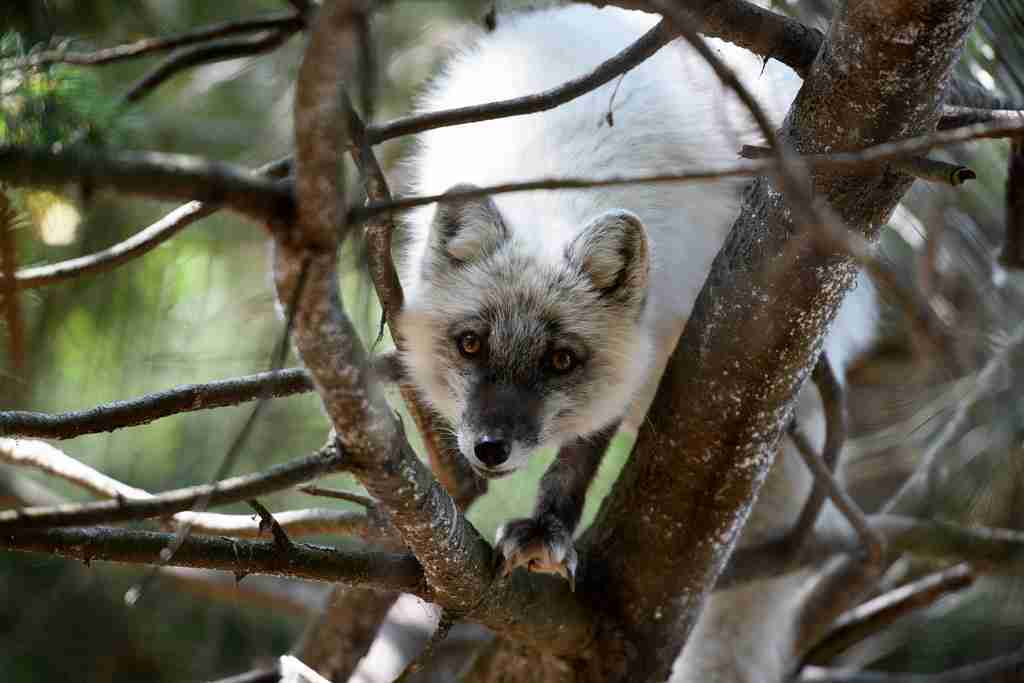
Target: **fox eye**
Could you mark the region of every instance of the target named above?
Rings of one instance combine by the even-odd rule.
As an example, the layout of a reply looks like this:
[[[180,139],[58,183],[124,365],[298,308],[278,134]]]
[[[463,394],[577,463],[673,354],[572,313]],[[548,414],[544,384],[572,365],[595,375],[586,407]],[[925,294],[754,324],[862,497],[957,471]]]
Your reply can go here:
[[[558,350],[553,353],[550,358],[550,365],[553,370],[561,374],[567,373],[577,365],[577,360],[575,356],[571,351],[565,350]]]
[[[480,336],[473,332],[466,332],[458,336],[457,341],[458,348],[461,354],[466,357],[473,357],[479,354],[482,348],[482,341]]]

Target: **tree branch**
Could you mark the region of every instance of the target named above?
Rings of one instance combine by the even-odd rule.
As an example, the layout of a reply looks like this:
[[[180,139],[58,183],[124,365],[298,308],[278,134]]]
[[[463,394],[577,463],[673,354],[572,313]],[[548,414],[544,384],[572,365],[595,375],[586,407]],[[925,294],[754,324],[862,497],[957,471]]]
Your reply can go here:
[[[332,443],[312,455],[268,468],[262,472],[234,477],[211,484],[188,487],[159,493],[151,498],[127,500],[123,499],[88,503],[25,508],[0,512],[0,534],[28,528],[77,526],[144,519],[169,515],[189,509],[200,501],[208,500],[210,506],[242,501],[289,488],[322,475],[343,470],[349,466],[349,458]]]
[[[57,150],[0,145],[0,180],[16,186],[57,186],[68,183],[76,183],[92,188],[108,187],[121,192],[165,200],[197,200],[222,205],[263,223],[279,220],[287,223],[294,214],[291,191],[287,183],[259,177],[249,170],[224,163],[210,161],[191,156],[153,152],[112,152],[80,148]]]
[[[153,494],[108,476],[69,456],[43,441],[0,438],[0,460],[12,465],[32,467],[75,484],[102,498],[124,501],[154,499]],[[309,536],[315,533],[339,533],[344,536],[375,537],[369,515],[322,508],[277,512],[274,517],[282,527],[297,536]],[[187,525],[195,531],[239,538],[257,538],[263,534],[262,524],[251,515],[228,515],[209,512],[178,512],[169,521],[175,526]]]
[[[303,29],[303,19],[294,12],[281,12],[245,20],[231,21],[212,24],[170,36],[160,36],[142,39],[134,42],[88,52],[69,50],[65,48],[40,52],[10,62],[9,68],[37,68],[59,63],[80,66],[98,66],[129,59],[144,57],[158,53],[239,34],[273,30],[293,32]]]
[[[261,398],[284,397],[313,391],[313,385],[309,376],[302,368],[291,368],[207,383],[183,385],[137,398],[105,404],[86,410],[55,414],[38,413],[25,411],[0,411],[0,436],[14,435],[39,438],[68,439],[87,434],[108,432],[127,427],[141,425],[169,416],[200,410],[231,406]]]
[[[302,28],[301,22],[295,22],[284,27],[273,30],[265,35],[241,38],[224,39],[183,49],[170,55],[132,85],[122,98],[125,103],[137,102],[152,92],[171,77],[191,67],[266,53],[275,49],[281,45],[294,33]]]
[[[193,536],[185,539],[166,565],[230,571],[237,575],[264,574],[344,583],[351,586],[368,587],[412,593],[429,599],[430,592],[423,580],[422,568],[410,554],[373,551],[348,551],[306,544],[294,544],[287,553],[272,541],[247,541],[205,536]],[[95,560],[134,564],[156,565],[163,563],[160,553],[174,541],[175,534],[102,527],[6,531],[0,535],[0,549],[42,553],[90,562]]]
[[[220,210],[222,206],[193,201],[176,208],[151,225],[125,240],[96,253],[55,263],[21,269],[15,275],[15,287],[19,290],[34,288],[71,280],[82,275],[105,271],[130,261],[150,251],[192,224]],[[278,178],[286,174],[290,166],[290,159],[271,162],[257,169],[258,174]]]
[[[444,198],[471,198],[518,192],[545,190],[586,189],[620,186],[667,183],[704,182],[737,177],[754,177],[779,171],[780,166],[776,160],[762,159],[718,168],[704,168],[680,171],[679,173],[598,178],[549,178],[461,190],[442,194],[404,197],[387,201],[373,201],[362,207],[353,207],[349,213],[349,220],[354,222],[367,219],[384,212],[403,211],[437,202]],[[1024,118],[1018,120],[984,123],[950,130],[927,133],[901,140],[871,145],[857,151],[826,154],[807,154],[799,157],[800,162],[813,171],[849,172],[885,169],[885,164],[922,154],[932,149],[974,140],[1024,136]]]
[[[543,92],[507,100],[409,116],[378,125],[371,125],[366,128],[367,138],[372,145],[394,138],[424,132],[432,129],[546,111],[590,92],[627,72],[638,65],[674,39],[675,35],[664,22],[660,22],[635,42],[585,75]]]
[[[975,577],[968,564],[964,563],[933,573],[865,602],[841,617],[827,636],[805,655],[803,665],[824,665],[855,644],[879,632],[907,614],[929,607],[942,598],[973,585]]]
[[[423,402],[417,389],[406,381],[399,381],[402,396],[427,449],[431,470],[448,492],[453,496],[460,508],[464,510],[487,491],[486,481],[476,475],[458,452],[450,431],[439,428],[440,418]],[[382,213],[368,219],[364,226],[364,235],[368,248],[369,271],[386,321],[397,349],[404,349],[404,339],[395,321],[404,304],[404,295],[392,257],[392,236],[394,232],[394,219],[391,213]],[[386,202],[392,199],[385,177],[368,140],[364,123],[352,106],[350,99],[345,95],[342,105],[348,120],[353,157],[360,171],[368,200],[372,202]]]
[[[536,577],[522,583],[493,580],[493,555],[488,545],[458,511],[454,502],[413,453],[391,412],[370,377],[366,355],[342,307],[338,290],[335,247],[351,228],[344,223],[344,187],[340,177],[341,154],[347,142],[344,112],[339,110],[345,86],[357,72],[358,2],[338,0],[324,5],[311,31],[296,94],[296,188],[299,219],[297,229],[286,239],[279,236],[275,246],[274,275],[280,301],[291,301],[303,271],[307,276],[295,316],[294,341],[313,378],[340,443],[350,453],[352,470],[382,507],[408,547],[421,562],[438,604],[517,638],[557,652],[576,652],[590,637],[591,622],[584,606],[563,585]]]
[[[849,258],[834,250],[805,250],[792,259],[786,244],[800,230],[793,218],[809,214],[784,198],[766,179],[759,179],[746,195],[742,211],[701,292],[641,430],[633,453],[589,533],[582,540],[584,581],[625,624],[639,654],[629,662],[631,680],[664,679],[698,615],[701,603],[725,562],[773,456],[796,397],[814,365],[829,324],[857,273]],[[781,136],[802,156],[849,149],[852,141],[866,147],[926,133],[937,123],[943,88],[981,3],[946,0],[909,3],[840,3],[826,42],[792,108]],[[910,179],[890,170],[820,171],[812,173],[811,186],[851,228],[872,239],[909,186]],[[805,186],[780,179],[780,187],[793,199]]]
[[[934,674],[908,674],[875,672],[871,671],[859,672],[838,671],[816,667],[808,667],[799,678],[799,683],[1016,683],[1024,669],[1024,650],[1018,652],[993,658]]]

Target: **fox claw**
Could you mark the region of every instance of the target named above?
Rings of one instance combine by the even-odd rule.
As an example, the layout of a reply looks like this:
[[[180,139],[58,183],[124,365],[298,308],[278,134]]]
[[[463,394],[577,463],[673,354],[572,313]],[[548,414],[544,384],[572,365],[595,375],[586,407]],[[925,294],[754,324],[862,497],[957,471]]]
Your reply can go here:
[[[575,591],[575,579],[578,560],[571,534],[557,518],[545,517],[540,519],[527,518],[508,521],[498,531],[496,541],[497,556],[502,576],[506,577],[517,567],[521,566],[532,572],[557,574],[569,582],[571,591]]]

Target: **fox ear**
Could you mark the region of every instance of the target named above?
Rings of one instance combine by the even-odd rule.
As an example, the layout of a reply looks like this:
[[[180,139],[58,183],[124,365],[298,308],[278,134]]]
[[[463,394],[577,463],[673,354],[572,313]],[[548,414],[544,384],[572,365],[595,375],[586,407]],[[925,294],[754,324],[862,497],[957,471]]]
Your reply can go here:
[[[488,196],[469,198],[452,198],[439,200],[431,227],[431,245],[456,263],[471,263],[492,253],[507,237],[507,231],[498,208]],[[458,184],[449,189],[446,194],[477,189],[473,184]]]
[[[644,228],[639,218],[633,213],[623,210],[617,210],[604,213],[592,220],[566,248],[566,258],[589,278],[594,288],[609,296],[631,303],[642,301],[646,293],[649,271],[648,247]]]

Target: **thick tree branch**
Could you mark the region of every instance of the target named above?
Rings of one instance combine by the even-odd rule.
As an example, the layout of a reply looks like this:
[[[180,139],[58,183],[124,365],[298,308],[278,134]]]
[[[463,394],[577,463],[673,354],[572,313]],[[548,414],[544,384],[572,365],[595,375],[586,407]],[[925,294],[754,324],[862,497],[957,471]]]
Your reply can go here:
[[[640,650],[630,673],[634,680],[664,678],[697,617],[702,600],[721,569],[771,461],[796,396],[813,367],[830,322],[857,273],[850,260],[839,252],[814,249],[789,258],[787,242],[800,228],[792,223],[795,208],[763,178],[747,194],[742,212],[697,301],[630,459],[584,543],[584,582],[620,615]],[[860,148],[931,132],[938,119],[942,92],[980,3],[944,0],[911,3],[840,2],[828,37],[782,129],[786,145],[805,155]],[[909,186],[909,178],[890,171],[818,171],[812,174],[812,189],[853,229],[872,239]],[[786,194],[794,195],[792,183],[786,183]]]
[[[0,146],[0,180],[16,186],[57,186],[69,183],[77,183],[90,188],[111,188],[120,192],[167,200],[198,200],[222,205],[263,223],[290,220],[294,210],[290,186],[285,182],[261,178],[251,171],[221,162],[214,162],[190,156],[152,152],[105,152],[95,149],[74,149],[56,150],[7,146]]]
[[[324,5],[312,29],[296,94],[296,183],[299,223],[287,240],[278,238],[274,256],[274,275],[280,301],[291,301],[303,272],[306,278],[295,316],[294,341],[313,379],[340,442],[350,455],[352,470],[382,507],[408,547],[421,562],[438,604],[459,614],[467,614],[494,629],[557,652],[576,652],[590,638],[591,622],[584,607],[563,585],[535,577],[522,583],[493,580],[493,555],[488,545],[458,511],[453,500],[412,452],[391,412],[371,379],[366,354],[342,307],[338,290],[335,247],[351,228],[344,221],[344,186],[340,179],[342,153],[347,143],[346,117],[340,107],[345,86],[357,72],[357,33],[361,3],[339,0]]]
[[[185,385],[133,399],[105,404],[90,409],[57,414],[38,413],[25,411],[0,411],[0,436],[14,435],[50,439],[68,439],[87,434],[108,432],[127,427],[141,425],[166,417],[188,412],[236,405],[262,398],[284,397],[313,391],[312,380],[302,368],[291,368],[207,383]]]
[[[96,560],[122,563],[186,567],[231,571],[237,575],[264,574],[344,583],[348,585],[413,593],[429,599],[430,593],[423,580],[422,568],[410,554],[375,551],[356,552],[306,544],[294,544],[286,554],[272,541],[249,541],[203,536],[186,537],[169,561],[164,562],[160,553],[175,540],[175,534],[101,527],[82,528],[5,531],[0,534],[0,548],[53,555],[89,562]]]
[[[16,272],[15,287],[20,290],[33,288],[67,281],[86,274],[106,271],[147,253],[192,224],[220,210],[222,206],[193,201],[178,207],[154,223],[125,240],[96,253],[55,263],[25,268]],[[256,173],[276,178],[286,175],[290,165],[290,159],[271,162],[257,169]]]

